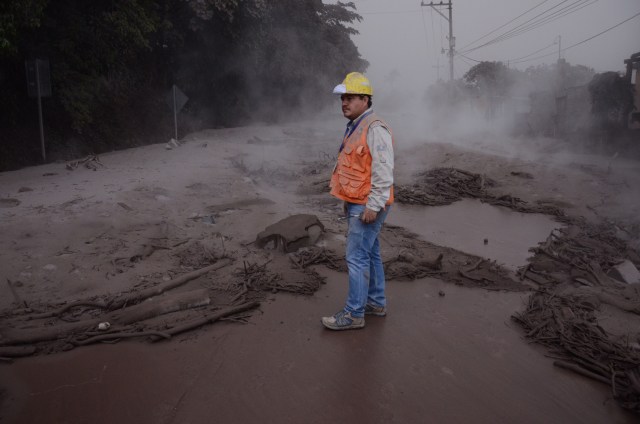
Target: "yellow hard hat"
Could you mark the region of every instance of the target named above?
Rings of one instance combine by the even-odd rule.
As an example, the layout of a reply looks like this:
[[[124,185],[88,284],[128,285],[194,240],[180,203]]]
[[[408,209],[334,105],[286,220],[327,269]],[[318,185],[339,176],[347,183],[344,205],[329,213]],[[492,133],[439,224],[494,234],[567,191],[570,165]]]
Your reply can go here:
[[[345,78],[343,82],[335,87],[333,91],[334,94],[357,94],[373,96],[373,91],[370,82],[362,73],[356,72],[350,72]]]

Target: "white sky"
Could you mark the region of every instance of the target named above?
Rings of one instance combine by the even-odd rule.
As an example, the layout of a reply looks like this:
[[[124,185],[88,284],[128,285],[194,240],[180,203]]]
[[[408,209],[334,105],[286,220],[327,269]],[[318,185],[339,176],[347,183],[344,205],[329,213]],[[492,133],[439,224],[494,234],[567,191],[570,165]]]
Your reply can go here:
[[[362,56],[371,63],[367,73],[375,87],[385,82],[385,78],[395,69],[404,87],[421,91],[436,80],[439,72],[440,78],[449,79],[448,56],[440,52],[442,48],[448,49],[448,23],[430,7],[420,7],[420,0],[351,0],[357,5],[357,12],[363,16],[363,21],[354,26],[361,33],[353,38]],[[507,62],[525,56],[531,58],[549,53],[556,53],[541,59],[510,65],[519,69],[543,63],[554,63],[557,59],[558,44],[554,44],[560,35],[563,49],[597,34],[640,12],[640,0],[581,0],[548,0],[524,16],[467,48],[482,44],[547,10],[558,11],[575,3],[575,7],[586,5],[581,9],[510,39],[464,54],[471,59]],[[543,1],[542,0],[453,0],[453,26],[457,51],[466,50],[465,46],[499,27]],[[623,60],[640,50],[640,15],[610,31],[563,53],[563,57],[571,64],[582,64],[593,68],[598,72],[624,70]],[[457,57],[454,63],[455,77],[459,78],[477,62]],[[539,54],[528,55],[542,48]],[[448,14],[448,9],[442,8],[443,13]],[[332,0],[325,0],[326,3],[336,3]]]

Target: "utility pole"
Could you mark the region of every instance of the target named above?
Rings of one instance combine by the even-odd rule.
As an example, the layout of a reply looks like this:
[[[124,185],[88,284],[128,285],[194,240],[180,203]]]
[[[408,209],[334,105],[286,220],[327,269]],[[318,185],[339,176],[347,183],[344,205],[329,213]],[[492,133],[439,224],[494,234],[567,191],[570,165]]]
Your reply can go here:
[[[567,107],[568,95],[565,89],[565,71],[561,55],[562,50],[561,47],[561,35],[558,35],[558,51],[557,70],[556,99],[556,112],[554,134],[556,136],[563,133],[566,127],[567,117]]]
[[[444,67],[443,66],[439,64],[435,65],[432,65],[433,68],[436,68],[437,72],[437,81],[440,81],[440,68]]]
[[[560,62],[561,56],[561,35],[559,35],[558,38],[558,63]]]
[[[454,65],[455,39],[453,36],[453,27],[452,4],[453,0],[449,0],[449,2],[445,3],[441,0],[440,3],[435,3],[432,1],[429,3],[420,2],[422,7],[427,6],[431,7],[446,20],[449,24],[449,48],[448,52],[449,60],[449,71],[450,81],[453,81],[454,77]],[[445,7],[448,9],[448,17],[438,9]]]

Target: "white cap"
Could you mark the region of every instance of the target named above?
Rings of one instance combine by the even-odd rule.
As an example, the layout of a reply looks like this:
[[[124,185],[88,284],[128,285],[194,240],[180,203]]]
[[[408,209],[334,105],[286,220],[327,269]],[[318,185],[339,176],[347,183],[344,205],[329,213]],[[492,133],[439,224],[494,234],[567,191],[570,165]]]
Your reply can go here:
[[[345,84],[338,84],[333,90],[333,94],[345,94],[346,92],[346,88]]]

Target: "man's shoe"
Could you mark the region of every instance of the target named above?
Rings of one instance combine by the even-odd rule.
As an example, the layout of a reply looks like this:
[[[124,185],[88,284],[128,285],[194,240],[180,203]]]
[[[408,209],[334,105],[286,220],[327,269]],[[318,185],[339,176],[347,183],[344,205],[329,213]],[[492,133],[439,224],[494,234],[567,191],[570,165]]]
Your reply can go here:
[[[343,330],[363,328],[365,325],[365,321],[363,317],[353,317],[350,312],[343,311],[337,313],[331,317],[322,317],[322,324],[327,328],[333,330]]]
[[[367,304],[365,307],[365,315],[371,315],[383,317],[387,315],[386,307],[382,306],[376,306],[371,304]]]

